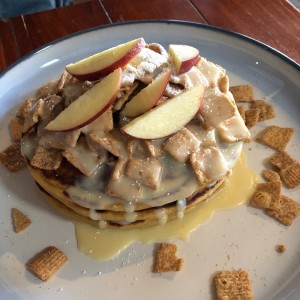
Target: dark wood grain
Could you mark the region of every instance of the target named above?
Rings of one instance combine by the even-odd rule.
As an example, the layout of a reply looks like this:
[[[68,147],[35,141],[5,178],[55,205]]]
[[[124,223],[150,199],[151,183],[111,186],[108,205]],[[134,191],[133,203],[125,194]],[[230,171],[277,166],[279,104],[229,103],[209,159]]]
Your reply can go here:
[[[126,0],[100,0],[107,11],[113,23],[114,22],[118,22],[130,20],[165,19],[172,19],[193,21],[201,23],[205,23],[205,21],[197,11],[190,1],[184,0]]]
[[[63,7],[57,9],[30,15],[24,16],[24,20],[26,25],[27,31],[33,46],[35,48],[59,38],[75,32],[100,25],[106,24],[110,22],[102,7],[98,1],[90,1],[85,3],[73,6]]]
[[[20,57],[16,40],[15,39],[12,28],[11,20],[0,20],[0,70],[4,69],[7,66],[13,62]]]
[[[191,0],[209,24],[238,32],[249,36],[268,44],[273,47],[286,54],[299,63],[300,63],[300,12],[286,0],[265,0],[261,1],[255,0],[203,0]]]

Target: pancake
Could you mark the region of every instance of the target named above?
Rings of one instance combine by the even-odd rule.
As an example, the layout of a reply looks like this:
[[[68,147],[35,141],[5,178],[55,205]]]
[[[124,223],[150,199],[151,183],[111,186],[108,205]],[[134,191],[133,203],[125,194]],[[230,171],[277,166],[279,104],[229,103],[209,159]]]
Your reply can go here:
[[[249,140],[250,134],[239,113],[232,95],[229,91],[229,80],[224,69],[200,57],[189,71],[179,75],[174,71],[172,60],[162,46],[157,44],[149,44],[123,68],[121,86],[114,103],[98,117],[84,126],[64,132],[54,132],[47,130],[47,125],[63,112],[72,103],[103,80],[85,81],[77,79],[65,72],[59,80],[48,84],[38,90],[35,97],[25,102],[18,114],[26,128],[23,132],[22,145],[22,153],[27,161],[29,170],[43,196],[50,205],[68,217],[90,223],[101,228],[129,229],[162,225],[176,218],[184,218],[184,215],[204,201],[208,201],[221,187],[241,153],[243,142]],[[158,77],[170,72],[170,68],[173,72],[163,94],[156,105],[157,108],[195,87],[202,85],[204,92],[201,106],[192,119],[186,124],[175,132],[162,137],[145,140],[124,134],[123,127],[136,119],[122,115],[124,107]]]

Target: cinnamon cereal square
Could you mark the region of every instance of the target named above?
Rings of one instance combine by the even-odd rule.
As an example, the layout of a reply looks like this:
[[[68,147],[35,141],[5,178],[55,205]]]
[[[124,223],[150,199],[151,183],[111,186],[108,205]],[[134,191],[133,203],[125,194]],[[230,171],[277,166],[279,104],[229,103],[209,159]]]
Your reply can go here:
[[[60,250],[53,246],[51,246],[46,248],[42,251],[30,261],[26,264],[27,269],[37,276],[39,278],[44,281],[46,281],[52,277],[68,260],[67,256]]]
[[[242,270],[236,270],[232,271],[221,271],[216,274],[214,280],[216,289],[217,299],[220,300],[249,300],[253,299],[253,293],[252,284],[249,277],[247,272]]]
[[[0,154],[0,161],[9,171],[14,172],[18,171],[26,166],[26,161],[21,152],[21,148],[20,144],[16,143],[14,143],[8,147],[3,151]]]
[[[175,272],[180,271],[183,265],[183,259],[177,258],[176,254],[177,248],[178,247],[174,244],[166,243],[161,243],[158,248],[156,254],[153,272],[157,273],[168,272]]]
[[[262,177],[268,181],[271,182],[280,181],[280,177],[278,173],[273,170],[269,169],[266,169],[262,171]]]
[[[229,90],[233,95],[234,98],[236,102],[248,102],[253,101],[253,89],[251,85],[239,85],[237,86],[231,86],[229,89]]]
[[[62,159],[62,155],[61,151],[53,148],[44,148],[43,146],[39,145],[30,163],[32,166],[40,169],[47,170],[54,170],[58,169],[61,163]]]
[[[299,216],[300,212],[300,204],[293,200],[283,195],[281,195],[280,200],[280,207],[276,210],[270,209],[266,209],[266,214],[275,219],[282,224],[287,226],[291,226],[294,220]]]
[[[258,108],[252,108],[254,109],[249,109],[245,111],[245,123],[248,129],[249,129],[255,126],[257,123],[259,119],[259,115],[260,111]]]
[[[284,169],[280,170],[279,174],[283,183],[285,184],[285,186],[291,189],[297,187],[299,184],[300,186],[300,164],[296,162],[297,163],[295,163]]]
[[[275,111],[272,105],[263,100],[254,100],[252,103],[251,108],[257,108],[260,110],[259,117],[258,121],[263,121],[275,118]]]
[[[273,125],[266,128],[262,135],[256,139],[260,141],[274,149],[281,152],[284,151],[287,145],[292,137],[294,132],[294,128],[283,128],[276,126]]]
[[[263,183],[258,184],[255,191],[253,197],[252,195],[251,204],[252,206],[258,208],[262,208],[279,209],[280,205],[281,184],[280,180],[275,182],[271,182]]]

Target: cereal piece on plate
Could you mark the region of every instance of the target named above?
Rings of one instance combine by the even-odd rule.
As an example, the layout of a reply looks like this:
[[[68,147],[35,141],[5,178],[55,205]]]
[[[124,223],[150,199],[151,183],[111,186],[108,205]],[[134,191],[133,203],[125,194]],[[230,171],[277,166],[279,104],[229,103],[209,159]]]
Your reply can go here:
[[[183,263],[183,259],[177,258],[176,255],[177,247],[175,244],[165,243],[161,243],[158,248],[156,254],[154,266],[153,270],[155,273],[170,272],[180,271],[182,267]]]
[[[277,181],[276,182],[272,182],[262,183],[258,184],[254,193],[251,200],[251,204],[253,207],[260,208],[265,208],[276,209],[276,210],[280,208],[281,181]]]
[[[16,117],[27,118],[33,105],[36,101],[34,98],[28,98],[23,102],[16,115],[18,116]]]
[[[251,108],[257,108],[260,110],[259,117],[259,121],[263,121],[275,118],[275,111],[272,105],[268,103],[263,100],[254,100],[252,103]]]
[[[279,174],[283,183],[289,188],[293,188],[297,187],[300,183],[300,164],[297,162],[293,164],[284,169],[280,170]]]
[[[26,161],[21,152],[21,148],[20,144],[14,143],[0,153],[0,161],[9,171],[14,172],[18,171],[26,166]]]
[[[253,89],[251,85],[239,85],[237,86],[231,86],[229,89],[232,94],[236,102],[248,102],[253,101]]]
[[[254,127],[257,123],[259,119],[259,115],[260,111],[258,108],[252,108],[254,109],[249,109],[245,111],[245,123],[247,127],[247,128],[251,129],[250,128]]]
[[[245,109],[243,106],[237,106],[237,108],[240,114],[244,121],[246,120]]]
[[[39,278],[44,281],[46,281],[52,277],[68,260],[67,256],[60,250],[53,246],[51,246],[46,248],[26,264],[27,269],[37,276]]]
[[[288,226],[292,225],[293,221],[300,215],[300,204],[293,200],[283,195],[281,195],[279,203],[281,203],[280,204],[279,208],[275,210],[271,209],[266,209],[266,214],[275,219],[279,222],[283,224]]]
[[[265,144],[278,151],[284,151],[287,145],[292,137],[294,130],[293,128],[283,128],[276,126],[268,126],[261,136],[260,135],[257,139]]]
[[[61,151],[58,150],[53,148],[43,148],[45,147],[39,145],[30,163],[32,166],[40,169],[47,170],[54,170],[58,169],[61,163],[62,159],[62,155]]]
[[[253,299],[253,295],[252,284],[249,277],[247,272],[242,270],[236,270],[232,271],[222,271],[218,272],[215,276],[215,283],[217,298],[219,300],[249,300]]]
[[[12,208],[11,212],[13,227],[15,232],[18,233],[24,230],[31,225],[32,222],[31,221],[28,217],[28,216],[23,213],[18,209],[16,208]]]
[[[280,169],[284,169],[295,163],[297,163],[298,162],[291,157],[285,152],[278,152],[269,158],[269,162],[274,166]]]
[[[280,181],[280,177],[278,173],[273,170],[269,169],[266,169],[262,171],[262,177],[268,181],[271,182]]]

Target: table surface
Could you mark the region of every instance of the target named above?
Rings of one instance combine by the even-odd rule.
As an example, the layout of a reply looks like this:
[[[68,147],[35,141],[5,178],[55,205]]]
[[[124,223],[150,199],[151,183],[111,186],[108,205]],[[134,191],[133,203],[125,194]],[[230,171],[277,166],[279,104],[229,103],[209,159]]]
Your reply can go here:
[[[213,25],[247,35],[271,46],[282,52],[300,64],[300,11],[289,2],[284,0],[191,0],[147,0],[143,1],[137,0],[93,0],[81,4],[63,7],[38,13],[15,17],[8,19],[0,20],[0,71],[29,52],[56,39],[72,33],[92,27],[107,24],[135,20],[155,20],[162,19],[183,20]]]

